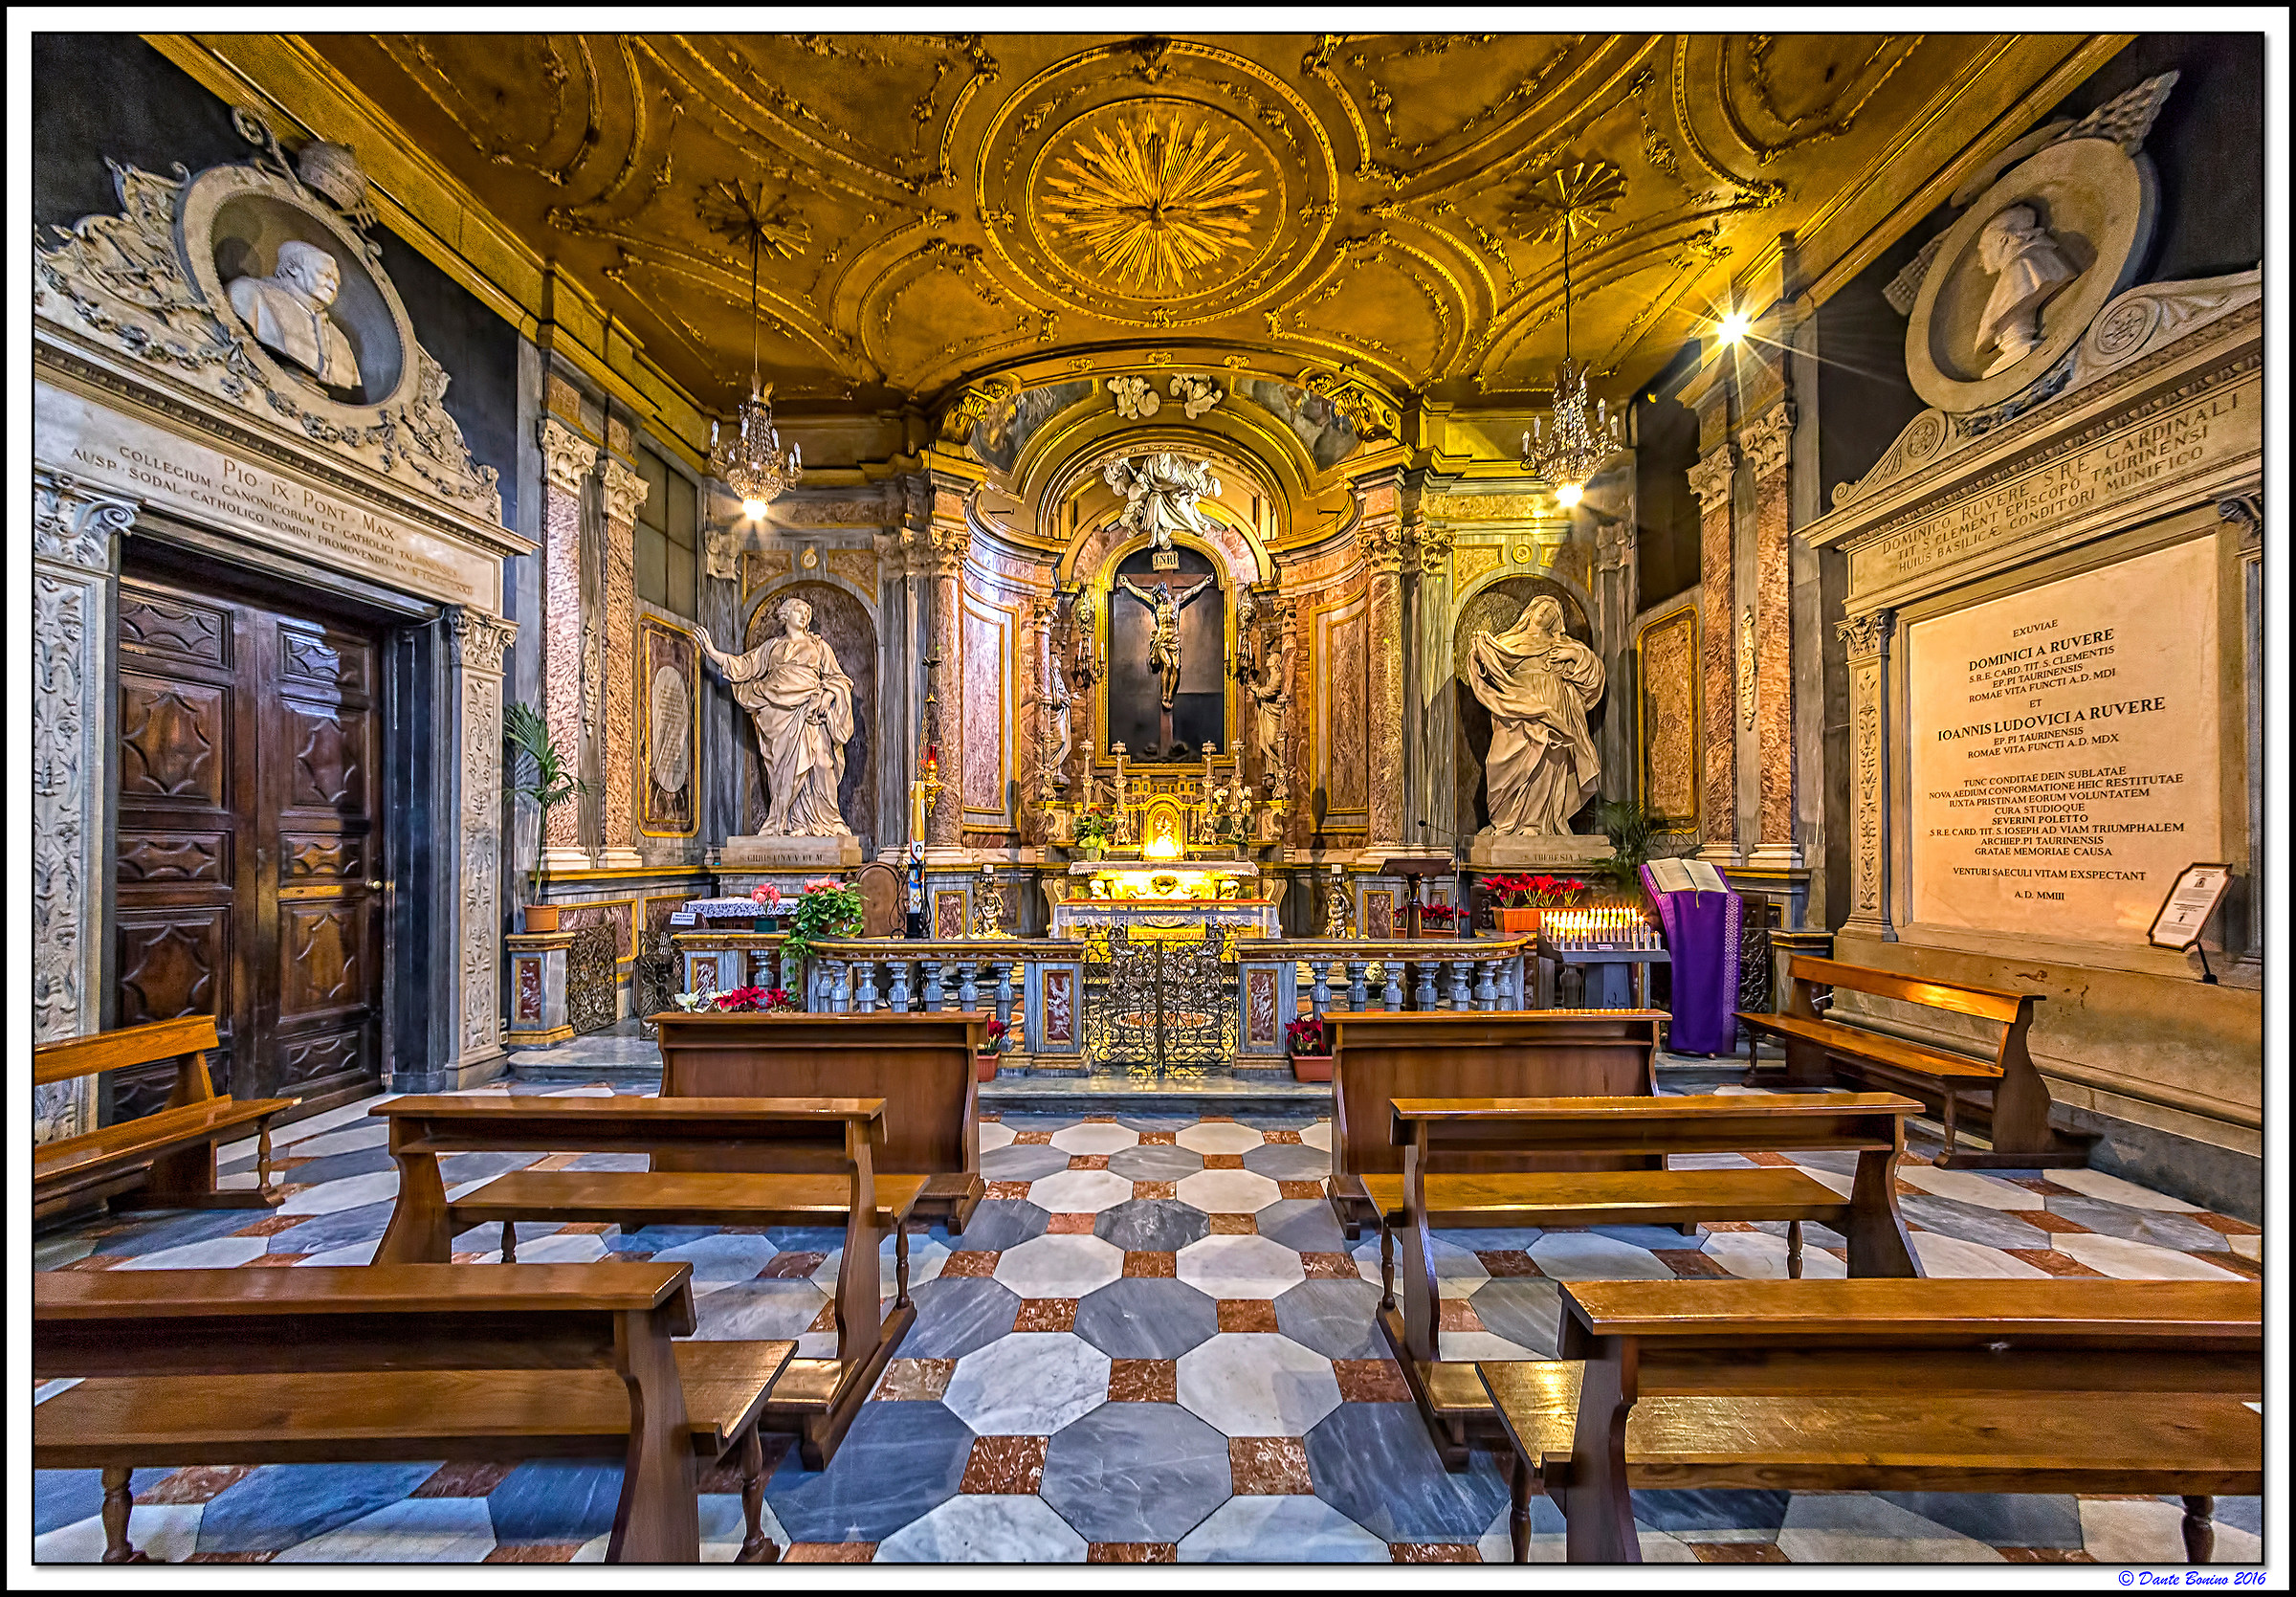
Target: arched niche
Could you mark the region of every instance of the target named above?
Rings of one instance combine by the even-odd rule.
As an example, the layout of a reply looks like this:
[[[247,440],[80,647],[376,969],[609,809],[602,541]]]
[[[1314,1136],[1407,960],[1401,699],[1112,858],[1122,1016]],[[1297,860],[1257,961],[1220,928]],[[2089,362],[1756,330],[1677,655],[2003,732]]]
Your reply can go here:
[[[1208,741],[1228,751],[1233,715],[1227,663],[1233,650],[1231,583],[1217,550],[1183,534],[1173,539],[1178,569],[1155,570],[1150,541],[1136,537],[1114,549],[1087,581],[1093,597],[1097,649],[1106,667],[1093,722],[1097,757],[1105,761],[1115,743],[1125,743],[1133,765],[1196,763]],[[1164,743],[1161,733],[1160,679],[1147,661],[1152,624],[1148,606],[1116,586],[1119,576],[1151,592],[1159,581],[1179,587],[1211,579],[1180,611],[1181,669],[1172,720],[1172,744]]]
[[[1512,627],[1532,599],[1543,595],[1556,599],[1560,606],[1569,636],[1594,650],[1596,643],[1583,599],[1570,587],[1549,577],[1525,575],[1497,578],[1463,600],[1454,618],[1451,645],[1451,677],[1445,689],[1452,696],[1456,746],[1456,811],[1461,832],[1479,832],[1490,822],[1484,774],[1492,736],[1491,714],[1472,691],[1468,651],[1479,632],[1503,632]],[[1599,741],[1608,702],[1608,684],[1603,697],[1588,714],[1589,730]],[[1579,831],[1588,826],[1584,808],[1571,822]]]
[[[743,650],[755,648],[779,630],[778,610],[784,601],[798,597],[813,608],[812,629],[828,643],[853,687],[854,733],[845,749],[846,763],[838,792],[840,815],[860,840],[865,855],[876,851],[877,632],[869,610],[840,583],[808,580],[784,583],[760,595],[751,608],[744,633]],[[754,832],[766,812],[767,800],[762,762],[754,731],[742,713],[743,832]]]

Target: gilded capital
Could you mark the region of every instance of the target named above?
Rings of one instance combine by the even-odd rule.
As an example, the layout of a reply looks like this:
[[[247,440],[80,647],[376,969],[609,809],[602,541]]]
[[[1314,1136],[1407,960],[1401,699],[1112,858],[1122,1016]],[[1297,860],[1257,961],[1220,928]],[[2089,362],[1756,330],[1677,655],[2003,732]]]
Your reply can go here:
[[[1756,480],[1784,468],[1788,461],[1794,413],[1791,403],[1781,401],[1741,430],[1740,441]]]
[[[539,426],[539,442],[544,458],[545,479],[550,487],[567,495],[578,495],[584,479],[595,465],[599,449],[555,417],[545,416]]]
[[[1711,515],[1728,503],[1737,457],[1736,446],[1726,440],[1688,471],[1688,480],[1700,504],[1702,516]]]
[[[1391,576],[1401,573],[1403,556],[1402,527],[1394,520],[1383,520],[1358,528],[1356,540],[1362,558],[1375,576]]]
[[[604,468],[604,508],[607,521],[611,524],[627,527],[633,522],[637,510],[647,497],[647,483],[643,476],[621,461],[608,457]]]

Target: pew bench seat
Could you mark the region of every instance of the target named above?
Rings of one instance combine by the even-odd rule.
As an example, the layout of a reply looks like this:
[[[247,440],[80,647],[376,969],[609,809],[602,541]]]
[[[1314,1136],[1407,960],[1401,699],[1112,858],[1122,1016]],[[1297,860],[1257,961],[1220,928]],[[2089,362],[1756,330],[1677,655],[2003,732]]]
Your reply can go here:
[[[602,1172],[525,1170],[499,1175],[445,1206],[454,1232],[491,1222],[607,1223],[619,1225],[626,1233],[649,1225],[843,1225],[850,1205],[850,1181],[841,1175],[782,1175],[718,1172]],[[874,1228],[894,1231],[899,1251],[905,1257],[906,1229],[928,1176],[876,1176]]]
[[[1429,1174],[1424,1180],[1427,1225],[1436,1229],[1469,1229],[1498,1226],[1556,1228],[1634,1225],[1693,1225],[1699,1222],[1826,1221],[1840,1217],[1847,1205],[1839,1194],[1799,1167],[1756,1167],[1720,1170],[1514,1172]],[[1405,1205],[1405,1179],[1399,1175],[1364,1175],[1363,1187],[1389,1227],[1402,1224]]]

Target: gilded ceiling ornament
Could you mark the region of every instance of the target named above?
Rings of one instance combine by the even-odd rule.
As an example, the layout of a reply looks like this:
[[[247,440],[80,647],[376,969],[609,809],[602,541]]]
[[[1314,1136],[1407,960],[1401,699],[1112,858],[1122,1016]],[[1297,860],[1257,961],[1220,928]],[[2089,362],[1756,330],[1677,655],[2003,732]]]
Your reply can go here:
[[[1137,122],[1122,122],[1075,142],[1056,165],[1069,176],[1049,177],[1041,208],[1074,241],[1086,247],[1118,284],[1154,294],[1184,293],[1195,271],[1247,246],[1249,231],[1267,192],[1262,174],[1205,122],[1185,132],[1179,113],[1163,123],[1152,110]]]
[[[1568,233],[1574,240],[1608,214],[1626,197],[1624,173],[1606,160],[1597,158],[1549,169],[1531,183],[1507,216],[1517,234],[1534,242],[1543,242]]]

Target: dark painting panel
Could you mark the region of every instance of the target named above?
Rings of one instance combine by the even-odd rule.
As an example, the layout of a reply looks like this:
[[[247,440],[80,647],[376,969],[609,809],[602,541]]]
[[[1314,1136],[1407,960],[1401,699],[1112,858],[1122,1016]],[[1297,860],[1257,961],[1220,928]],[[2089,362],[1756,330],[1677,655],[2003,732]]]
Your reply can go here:
[[[1152,566],[1153,551],[1143,547],[1123,559],[1116,570],[1150,591],[1159,579],[1182,587],[1209,574],[1216,580],[1186,604],[1180,614],[1181,668],[1173,708],[1173,747],[1163,746],[1159,677],[1148,662],[1152,622],[1148,607],[1115,586],[1103,599],[1109,614],[1108,736],[1110,745],[1122,742],[1135,761],[1197,759],[1207,741],[1225,746],[1225,594],[1212,559],[1194,549],[1180,545],[1178,570],[1158,573]]]

